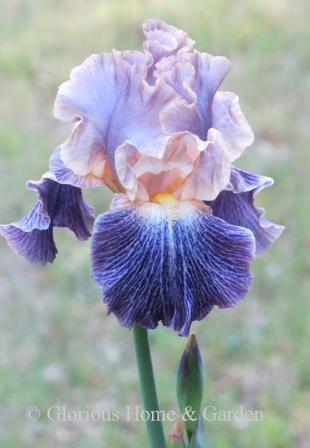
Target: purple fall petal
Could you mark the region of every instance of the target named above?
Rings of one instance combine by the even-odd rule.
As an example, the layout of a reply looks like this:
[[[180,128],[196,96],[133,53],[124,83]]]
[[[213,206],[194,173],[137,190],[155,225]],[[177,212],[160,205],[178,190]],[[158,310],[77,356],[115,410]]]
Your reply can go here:
[[[114,313],[123,325],[130,327],[135,323],[147,328],[155,328],[159,321],[184,335],[189,333],[192,321],[204,318],[215,304],[221,308],[231,307],[247,293],[251,283],[250,263],[254,256],[254,238],[251,232],[246,229],[228,224],[208,212],[197,209],[183,215],[172,222],[159,208],[148,217],[134,208],[127,207],[119,210],[111,211],[98,217],[92,242],[92,276],[102,288],[109,311]]]
[[[48,262],[53,262],[57,253],[57,249],[54,242],[53,235],[53,229],[50,225],[50,219],[47,215],[42,213],[42,204],[38,200],[32,210],[20,220],[11,224],[0,226],[0,234],[6,238],[8,243],[18,254],[22,256],[28,261],[35,264],[40,264],[44,265]]]
[[[5,237],[12,248],[20,255],[24,257],[29,261],[36,264],[45,264],[53,261],[57,253],[53,237],[53,227],[66,227],[70,229],[74,232],[78,239],[83,240],[90,238],[95,217],[92,208],[87,205],[83,200],[81,190],[75,187],[68,185],[62,185],[50,179],[43,179],[38,182],[29,181],[27,185],[29,189],[37,192],[39,197],[32,210],[24,217],[20,220],[11,224],[0,226],[0,233]]]
[[[256,208],[254,203],[255,195],[263,189],[272,185],[274,181],[270,178],[254,174],[233,167],[230,182],[232,187],[232,191],[222,191],[214,201],[206,202],[212,208],[214,215],[222,219],[231,224],[247,228],[253,232],[256,242],[256,253],[259,254],[268,248],[280,235],[285,227],[272,223],[265,218],[265,211],[261,208]]]

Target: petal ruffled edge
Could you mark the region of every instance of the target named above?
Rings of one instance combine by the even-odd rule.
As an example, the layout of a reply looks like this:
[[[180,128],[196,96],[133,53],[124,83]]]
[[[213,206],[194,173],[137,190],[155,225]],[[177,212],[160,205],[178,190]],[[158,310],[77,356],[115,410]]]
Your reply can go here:
[[[253,143],[254,139],[254,135],[251,128],[242,111],[239,104],[239,97],[231,92],[221,92],[216,93],[213,100],[211,112],[211,120],[212,126],[220,131],[225,141],[231,160],[233,161],[242,155],[245,149]]]
[[[216,198],[220,192],[226,188],[229,182],[231,170],[231,165],[229,156],[227,152],[226,146],[220,132],[212,128],[208,132],[207,140],[206,144],[200,154],[195,163],[192,174],[187,179],[182,187],[181,194],[181,199],[186,200],[196,199],[197,200],[211,200]]]
[[[93,224],[95,219],[94,210],[83,201],[81,190],[70,185],[61,185],[51,179],[43,178],[39,182],[29,181],[27,184],[28,189],[35,191],[38,195],[38,199],[33,208],[20,220],[7,225],[0,225],[0,234],[4,236],[7,240],[9,245],[20,255],[27,259],[30,263],[43,264],[54,261],[57,251],[53,236],[53,227],[66,227],[73,231],[79,240],[83,240],[87,239],[91,236]]]
[[[95,173],[77,174],[70,169],[64,162],[62,158],[62,145],[55,149],[49,161],[49,171],[46,172],[43,177],[53,180],[61,184],[66,184],[74,186],[78,188],[93,188],[106,186],[113,191],[118,191],[119,188],[115,181],[115,177],[112,173],[109,167],[109,164],[105,164],[104,161],[99,161],[102,172],[106,172],[104,178],[101,176],[96,176]]]
[[[155,19],[149,19],[142,24],[142,29],[145,39],[143,46],[144,50],[152,54],[155,63],[164,57],[174,54],[176,54],[181,51],[191,51],[195,45],[195,41],[188,37],[187,33],[161,20]]]
[[[211,112],[212,104],[215,94],[229,71],[231,65],[229,60],[222,56],[213,56],[206,53],[193,52],[191,53],[183,53],[178,56],[164,59],[157,65],[156,75],[158,79],[162,79],[171,87],[175,89],[181,99],[179,98],[167,105],[161,114],[161,119],[164,129],[168,132],[176,132],[187,131],[198,135],[202,140],[206,140],[208,130],[212,127]]]
[[[42,204],[38,201],[30,212],[27,214],[20,220],[7,225],[0,225],[0,234],[5,237],[10,247],[19,255],[23,257],[28,261],[35,264],[40,264],[44,265],[48,262],[53,262],[57,253],[57,249],[54,242],[52,229],[50,226],[50,221],[49,217],[42,213]]]
[[[113,210],[97,217],[92,244],[92,276],[102,289],[104,298],[110,312],[114,313],[123,325],[129,327],[135,324],[148,328],[155,328],[160,321],[185,336],[189,333],[192,321],[203,319],[215,305],[221,308],[231,307],[245,296],[251,285],[250,263],[254,257],[255,245],[253,234],[247,229],[231,225],[212,215],[203,203],[193,202],[182,202],[176,218],[171,222],[159,204],[149,204],[136,208],[131,204],[126,206],[126,200],[119,197]]]
[[[118,146],[129,140],[141,150],[149,155],[157,155],[163,151],[166,139],[162,132],[159,120],[159,112],[175,97],[175,93],[165,82],[159,82],[152,86],[147,84],[146,79],[149,58],[143,52],[120,52],[115,50],[111,53],[95,54],[86,59],[82,64],[71,71],[69,81],[64,82],[59,88],[54,107],[54,114],[56,118],[78,124],[75,129],[73,138],[62,149],[62,158],[66,165],[76,174],[92,171],[89,161],[100,156],[107,159],[113,172],[114,152]],[[65,150],[71,154],[65,155]],[[93,149],[97,154],[92,155]]]
[[[129,142],[126,142],[115,151],[115,164],[118,177],[128,196],[132,201],[136,200],[147,201],[155,194],[164,193],[173,193],[177,198],[181,194],[182,186],[193,170],[195,160],[199,157],[201,149],[197,138],[188,133],[180,133],[171,137],[167,143],[166,150],[161,158],[151,157],[141,154],[139,150]]]
[[[207,204],[212,208],[214,215],[233,225],[244,227],[252,231],[256,241],[256,254],[258,255],[268,249],[272,244],[281,234],[286,227],[275,224],[266,219],[264,208],[257,208],[255,205],[255,196],[263,189],[271,186],[274,182],[272,178],[258,175],[244,171],[234,167],[231,172],[230,185],[230,191],[223,190],[214,201],[208,201]]]

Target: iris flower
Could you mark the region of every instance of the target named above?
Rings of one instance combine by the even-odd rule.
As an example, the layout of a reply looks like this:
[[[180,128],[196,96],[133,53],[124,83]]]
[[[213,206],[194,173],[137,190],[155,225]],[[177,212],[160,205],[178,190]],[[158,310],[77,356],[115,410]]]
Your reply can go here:
[[[54,106],[54,117],[73,124],[72,134],[53,152],[48,169],[39,182],[28,182],[28,187],[39,195],[32,211],[19,221],[1,226],[0,231],[15,251],[31,262],[41,264],[53,261],[57,252],[53,236],[53,227],[68,227],[81,240],[91,237],[92,276],[101,288],[109,311],[115,314],[123,326],[130,327],[134,324],[154,329],[160,321],[183,335],[188,335],[192,321],[203,319],[215,305],[221,308],[231,307],[246,295],[251,284],[250,262],[279,236],[283,228],[266,220],[263,210],[255,207],[254,200],[256,194],[273,183],[272,179],[238,169],[232,164],[254,140],[253,133],[239,105],[239,99],[234,93],[218,90],[231,67],[227,58],[194,51],[194,42],[182,31],[159,20],[148,20],[143,25],[144,40],[143,51],[115,51],[93,55],[71,72],[69,80],[60,86]],[[95,219],[94,210],[83,201],[81,188],[108,187],[114,194],[110,210]]]

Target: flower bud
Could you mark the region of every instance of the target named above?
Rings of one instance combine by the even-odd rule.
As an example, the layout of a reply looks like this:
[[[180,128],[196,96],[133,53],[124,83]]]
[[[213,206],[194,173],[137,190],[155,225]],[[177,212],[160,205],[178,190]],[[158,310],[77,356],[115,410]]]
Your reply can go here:
[[[177,377],[177,392],[178,402],[186,430],[189,436],[194,432],[198,425],[203,393],[203,368],[201,355],[198,343],[195,335],[191,335],[184,351],[179,365]]]
[[[201,416],[200,416],[199,420],[198,425],[195,430],[190,439],[189,448],[205,448],[206,446],[206,442],[205,427],[204,422]]]

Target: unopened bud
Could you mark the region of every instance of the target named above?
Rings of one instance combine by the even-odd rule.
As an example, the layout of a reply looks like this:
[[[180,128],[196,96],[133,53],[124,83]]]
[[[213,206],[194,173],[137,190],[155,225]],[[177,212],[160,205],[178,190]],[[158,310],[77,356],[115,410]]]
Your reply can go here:
[[[195,335],[191,335],[184,351],[179,365],[177,377],[177,392],[179,407],[182,414],[185,425],[186,431],[190,434],[194,432],[198,425],[203,393],[203,370],[202,359],[198,343]]]

